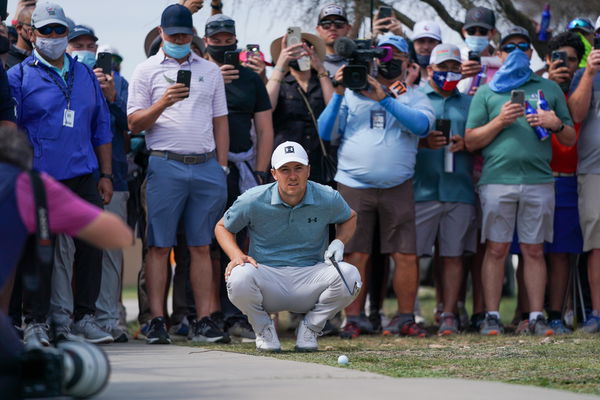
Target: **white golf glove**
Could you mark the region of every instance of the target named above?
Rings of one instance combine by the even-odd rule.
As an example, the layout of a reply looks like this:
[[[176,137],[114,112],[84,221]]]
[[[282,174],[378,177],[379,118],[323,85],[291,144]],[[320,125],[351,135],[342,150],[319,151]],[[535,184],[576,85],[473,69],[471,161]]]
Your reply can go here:
[[[336,262],[342,261],[344,253],[344,243],[338,239],[334,239],[330,244],[324,254],[324,262],[327,264],[332,265],[330,258],[333,257]]]

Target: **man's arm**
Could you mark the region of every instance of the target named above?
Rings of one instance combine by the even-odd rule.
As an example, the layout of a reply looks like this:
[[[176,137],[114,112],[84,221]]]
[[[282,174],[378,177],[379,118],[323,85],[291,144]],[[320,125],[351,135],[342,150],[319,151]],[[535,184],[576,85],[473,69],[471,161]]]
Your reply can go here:
[[[524,108],[519,104],[508,102],[506,102],[502,107],[500,114],[486,124],[476,128],[466,129],[465,134],[465,143],[467,150],[473,152],[489,145],[501,131],[508,126],[516,121],[517,118],[524,115]]]
[[[110,175],[112,174],[112,143],[110,142],[95,147],[95,150],[99,165],[100,173]],[[113,193],[112,181],[110,179],[100,177],[98,184],[98,189],[105,205],[110,203]]]
[[[218,163],[222,166],[227,166],[228,162],[229,142],[229,130],[227,114],[223,116],[213,118],[213,122],[214,138],[216,146],[217,159]]]
[[[254,120],[256,129],[257,139],[256,170],[257,171],[268,171],[270,160],[270,156],[272,152],[274,136],[272,118],[272,111],[269,110],[254,113]]]
[[[583,72],[580,80],[575,90],[568,99],[568,105],[573,121],[576,123],[582,122],[587,116],[590,107],[592,96],[594,78],[600,67],[600,50],[593,50],[589,55],[586,69]]]
[[[149,107],[145,109],[138,110],[132,113],[128,117],[128,121],[129,129],[135,134],[139,133],[152,127],[160,116],[167,108],[184,99],[189,95],[189,89],[182,83],[176,83],[168,88],[160,99]]]
[[[223,218],[216,224],[214,231],[216,239],[223,250],[231,260],[228,264],[225,273],[225,279],[227,280],[232,271],[236,266],[248,263],[258,267],[257,262],[251,257],[243,253],[243,252],[239,247],[235,239],[235,234],[225,228]]]
[[[340,240],[345,244],[352,238],[355,232],[357,223],[357,213],[351,209],[351,213],[350,218],[342,223],[336,225],[336,239]]]

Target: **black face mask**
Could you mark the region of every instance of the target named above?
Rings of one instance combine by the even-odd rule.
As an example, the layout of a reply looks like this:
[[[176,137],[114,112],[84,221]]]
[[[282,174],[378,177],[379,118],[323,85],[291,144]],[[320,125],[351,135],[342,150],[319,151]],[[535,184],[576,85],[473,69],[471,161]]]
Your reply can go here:
[[[221,64],[225,63],[224,62],[225,52],[229,51],[233,51],[237,50],[237,43],[229,45],[222,46],[208,45],[206,49],[210,56],[216,61]]]
[[[0,36],[0,54],[4,54],[8,52],[10,48],[10,43],[9,39],[3,36]]]
[[[289,67],[297,71],[300,71],[300,68],[297,60],[293,60],[288,63]]]
[[[402,60],[391,59],[393,60],[380,64],[378,68],[378,72],[383,78],[388,79],[393,79],[399,77],[402,73]]]

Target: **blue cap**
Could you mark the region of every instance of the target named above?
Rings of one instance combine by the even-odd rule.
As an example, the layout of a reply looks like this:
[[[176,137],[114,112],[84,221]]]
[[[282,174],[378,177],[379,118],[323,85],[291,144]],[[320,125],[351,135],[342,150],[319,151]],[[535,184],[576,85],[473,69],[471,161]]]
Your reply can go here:
[[[387,36],[382,36],[379,40],[377,45],[380,47],[384,45],[389,45],[393,46],[401,52],[407,53],[409,52],[408,45],[406,41],[403,37],[395,35],[385,35]]]
[[[76,25],[71,29],[69,34],[68,36],[68,40],[70,41],[80,36],[87,36],[85,35],[92,37],[95,42],[99,39],[95,36],[94,30],[92,28],[82,25]]]
[[[191,12],[185,7],[179,4],[172,4],[163,11],[161,18],[161,23],[160,25],[162,29],[167,35],[182,34],[188,34],[193,35],[193,25]]]

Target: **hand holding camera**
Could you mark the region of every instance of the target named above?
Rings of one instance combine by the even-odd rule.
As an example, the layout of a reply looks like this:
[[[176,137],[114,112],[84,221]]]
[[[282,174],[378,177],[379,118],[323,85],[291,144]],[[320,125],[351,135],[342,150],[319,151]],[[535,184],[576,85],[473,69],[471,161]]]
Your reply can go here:
[[[369,88],[365,90],[360,91],[360,94],[373,100],[378,102],[384,99],[387,95],[379,82],[374,78],[369,75],[367,76]]]

